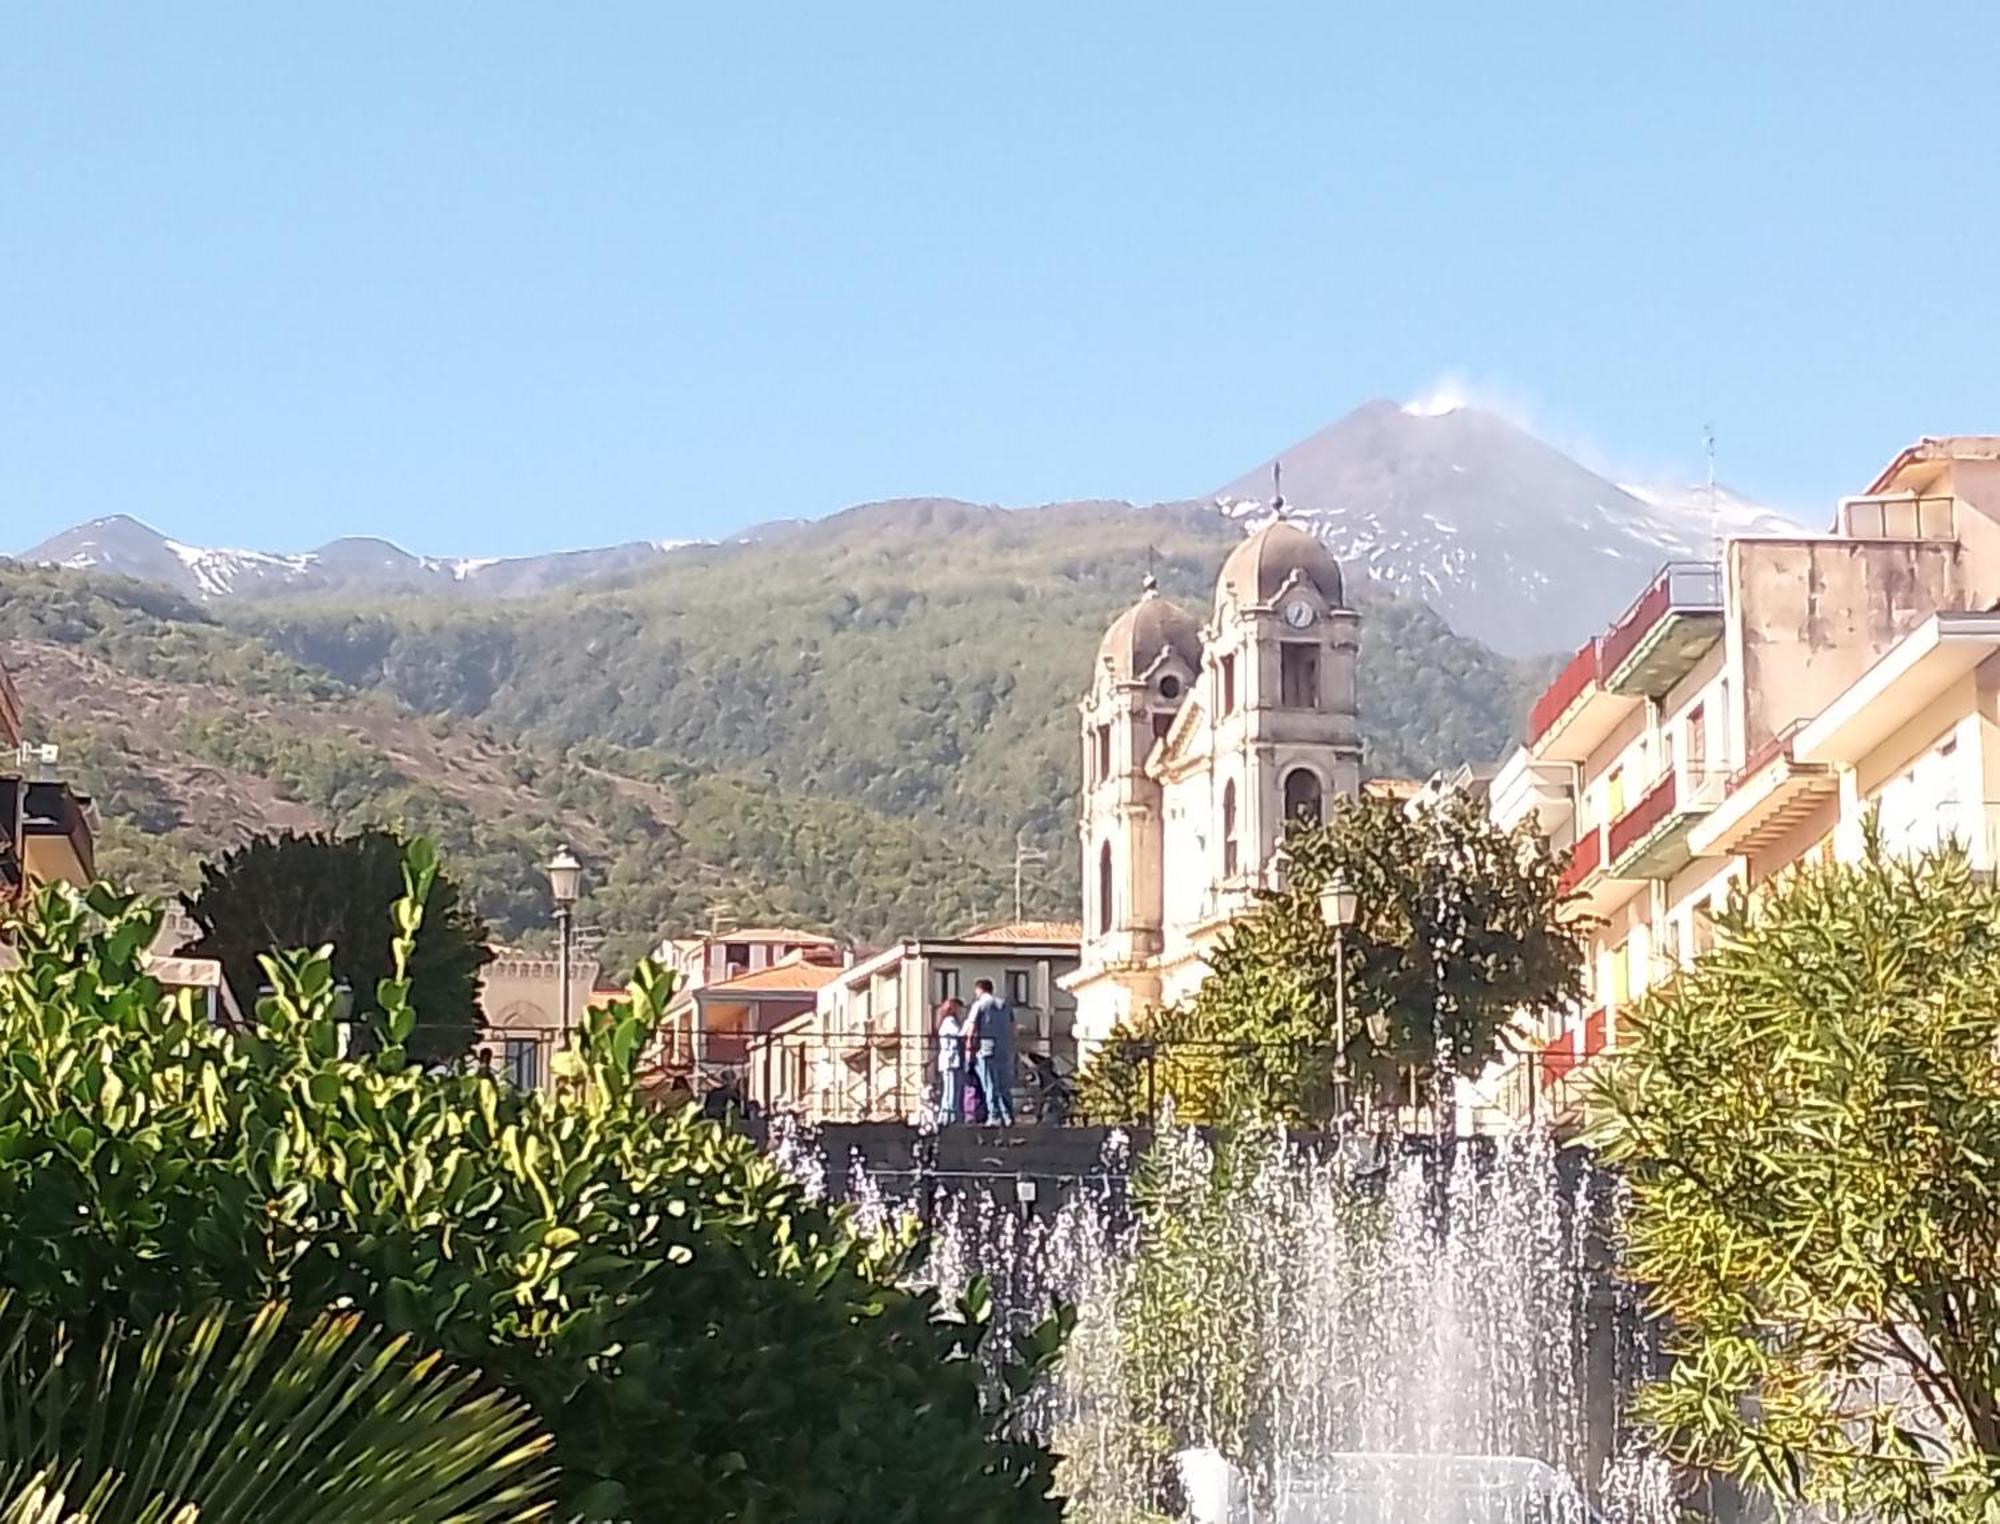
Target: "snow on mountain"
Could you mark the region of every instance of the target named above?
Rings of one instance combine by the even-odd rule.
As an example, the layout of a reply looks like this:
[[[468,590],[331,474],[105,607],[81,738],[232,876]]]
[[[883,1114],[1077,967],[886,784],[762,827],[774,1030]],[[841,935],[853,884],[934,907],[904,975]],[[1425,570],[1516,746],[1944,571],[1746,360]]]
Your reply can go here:
[[[362,596],[431,591],[495,597],[526,596],[597,577],[640,569],[681,548],[687,542],[653,541],[527,557],[422,558],[379,538],[343,537],[309,552],[287,553],[195,546],[166,536],[128,515],[118,514],[76,526],[21,554],[22,561],[96,571],[164,584],[200,600],[337,593]]]
[[[1507,654],[1528,655],[1571,649],[1617,615],[1666,559],[1708,559],[1716,542],[1704,490],[1692,504],[1678,489],[1628,489],[1598,475],[1502,418],[1444,394],[1408,405],[1374,400],[1225,485],[1214,495],[1223,512],[1253,522],[1270,515],[1274,464],[1280,467],[1288,514],[1321,536],[1344,564],[1392,590],[1425,599],[1458,629]],[[1718,488],[1715,522],[1724,533],[1799,532],[1796,524]]]

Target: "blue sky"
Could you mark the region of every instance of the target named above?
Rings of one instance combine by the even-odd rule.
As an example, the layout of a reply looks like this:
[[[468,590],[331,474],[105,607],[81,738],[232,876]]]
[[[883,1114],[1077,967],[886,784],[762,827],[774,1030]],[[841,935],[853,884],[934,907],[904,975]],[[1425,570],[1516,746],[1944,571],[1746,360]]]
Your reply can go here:
[[[191,541],[300,549],[340,533],[383,533],[425,552],[498,554],[622,539],[700,536],[883,496],[935,493],[1010,503],[1099,495],[1152,499],[1202,493],[1370,396],[1415,397],[1451,377],[1599,465],[1627,473],[1698,475],[1702,424],[1714,422],[1726,482],[1814,516],[1920,432],[2000,431],[2000,94],[1990,87],[2000,21],[1991,7],[1678,6],[931,4],[902,6],[22,5],[7,12],[0,77],[0,550],[94,515],[127,510]]]

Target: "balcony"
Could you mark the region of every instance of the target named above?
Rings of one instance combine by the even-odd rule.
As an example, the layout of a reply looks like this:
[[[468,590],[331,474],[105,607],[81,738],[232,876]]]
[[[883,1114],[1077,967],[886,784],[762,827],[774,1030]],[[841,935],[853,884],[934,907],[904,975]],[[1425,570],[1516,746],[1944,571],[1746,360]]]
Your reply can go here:
[[[1838,778],[1834,768],[1822,763],[1801,762],[1793,755],[1793,742],[1804,722],[1798,722],[1763,744],[1731,778],[1716,808],[1690,832],[1690,848],[1696,856],[1742,855],[1754,857],[1778,849],[1819,812],[1837,810]]]
[[[1715,645],[1723,634],[1723,588],[1721,570],[1716,563],[1669,563],[1601,640],[1599,656],[1600,683],[1607,691],[1631,698],[1663,698]]]
[[[1724,795],[1726,780],[1719,771],[1671,770],[1663,774],[1639,801],[1608,825],[1606,850],[1611,876],[1627,880],[1664,879],[1683,868],[1694,856],[1689,840],[1691,829],[1709,814]]]
[[[1583,762],[1632,708],[1630,698],[1612,693],[1599,681],[1602,669],[1600,642],[1593,637],[1571,659],[1530,709],[1527,744],[1536,761]]]
[[[1591,878],[1602,870],[1605,859],[1603,847],[1604,834],[1601,828],[1593,827],[1577,839],[1572,848],[1570,860],[1558,881],[1559,896],[1566,897],[1577,892]]]

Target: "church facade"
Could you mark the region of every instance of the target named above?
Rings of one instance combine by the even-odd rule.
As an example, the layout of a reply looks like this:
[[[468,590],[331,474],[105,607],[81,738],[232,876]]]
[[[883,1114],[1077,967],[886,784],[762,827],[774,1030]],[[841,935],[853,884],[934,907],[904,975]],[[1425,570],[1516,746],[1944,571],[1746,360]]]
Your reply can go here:
[[[1106,633],[1080,710],[1084,784],[1080,817],[1084,894],[1080,968],[1065,982],[1077,999],[1075,1027],[1081,1049],[1101,1040],[1121,1021],[1190,996],[1207,972],[1206,957],[1226,925],[1249,907],[1291,820],[1319,818],[1329,799],[1358,792],[1361,754],[1356,711],[1357,614],[1345,603],[1341,567],[1317,537],[1280,515],[1236,547],[1223,565],[1207,622],[1162,597],[1149,579],[1143,595]]]

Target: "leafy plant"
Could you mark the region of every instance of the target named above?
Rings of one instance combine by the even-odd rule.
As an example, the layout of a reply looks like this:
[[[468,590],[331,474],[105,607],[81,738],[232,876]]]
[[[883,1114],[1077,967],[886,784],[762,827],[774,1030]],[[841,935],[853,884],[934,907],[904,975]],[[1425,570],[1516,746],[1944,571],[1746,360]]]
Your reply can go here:
[[[1628,1041],[1602,1085],[1599,1145],[1631,1182],[1624,1264],[1670,1332],[1671,1373],[1644,1394],[1644,1412],[1682,1461],[1727,1472],[1782,1503],[1884,1521],[1992,1520],[2000,1509],[2000,1006],[2000,896],[1955,847],[1904,862],[1872,842],[1856,865],[1809,865],[1755,900],[1739,894],[1719,920],[1718,944],[1620,1023]]]
[[[1531,825],[1503,832],[1470,794],[1446,789],[1408,804],[1374,797],[1337,801],[1323,826],[1295,828],[1284,845],[1291,869],[1283,892],[1261,892],[1254,907],[1226,930],[1209,960],[1211,972],[1184,1009],[1150,1013],[1116,1032],[1085,1070],[1083,1107],[1097,1116],[1131,1116],[1134,1102],[1172,1097],[1184,1121],[1247,1117],[1298,1122],[1326,1120],[1336,1109],[1335,1061],[1344,1058],[1356,1095],[1380,1100],[1400,1094],[1408,1074],[1430,1086],[1451,1075],[1476,1075],[1489,1063],[1518,1019],[1560,1009],[1579,995],[1583,951],[1558,889],[1562,864]],[[1338,871],[1355,887],[1358,914],[1337,957],[1336,932],[1323,921],[1319,892]],[[1343,1033],[1336,974],[1344,959],[1346,977]]]
[[[246,1524],[275,1518],[341,1524],[423,1519],[445,1524],[481,1524],[551,1517],[553,1473],[549,1441],[524,1406],[415,1351],[408,1337],[386,1339],[367,1332],[355,1314],[324,1314],[288,1333],[283,1305],[264,1306],[245,1321],[216,1306],[186,1317],[168,1315],[143,1332],[114,1324],[94,1338],[0,1298],[0,1496],[28,1516],[95,1524]]]
[[[671,986],[643,964],[622,1002],[596,1013],[551,1095],[517,1093],[475,1073],[424,1074],[404,1049],[419,1024],[410,958],[437,869],[427,844],[411,844],[389,978],[378,984],[379,1051],[340,1057],[333,959],[323,951],[271,955],[253,1029],[239,1035],[207,1028],[187,1005],[168,1003],[137,961],[159,921],[156,908],[109,894],[46,889],[15,932],[21,966],[0,974],[0,1278],[33,1307],[73,1318],[94,1310],[135,1323],[218,1299],[346,1307],[475,1368],[531,1405],[555,1439],[565,1507],[597,1520],[918,1520],[942,1497],[970,1524],[1055,1519],[1050,1458],[1035,1445],[994,1436],[1007,1414],[985,1398],[975,1358],[984,1330],[944,1319],[893,1282],[909,1242],[858,1236],[845,1213],[819,1209],[746,1141],[689,1115],[651,1112],[638,1097],[633,1074]]]

